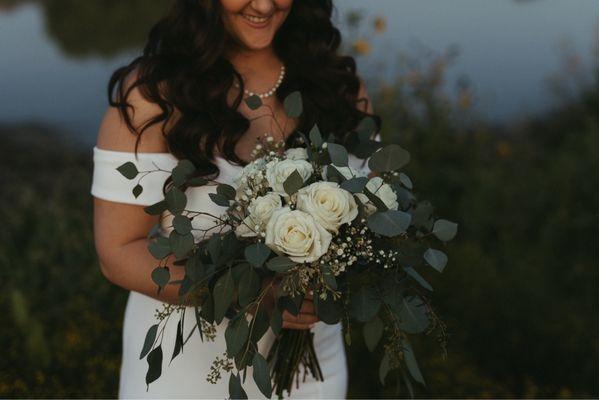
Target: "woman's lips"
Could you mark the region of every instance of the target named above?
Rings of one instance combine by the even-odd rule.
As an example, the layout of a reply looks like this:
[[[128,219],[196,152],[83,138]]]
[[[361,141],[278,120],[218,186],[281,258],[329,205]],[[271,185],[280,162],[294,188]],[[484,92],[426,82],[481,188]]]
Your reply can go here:
[[[246,14],[241,14],[241,15],[246,22],[251,26],[255,28],[262,28],[266,27],[269,23],[272,17],[272,15],[268,17],[258,17]]]

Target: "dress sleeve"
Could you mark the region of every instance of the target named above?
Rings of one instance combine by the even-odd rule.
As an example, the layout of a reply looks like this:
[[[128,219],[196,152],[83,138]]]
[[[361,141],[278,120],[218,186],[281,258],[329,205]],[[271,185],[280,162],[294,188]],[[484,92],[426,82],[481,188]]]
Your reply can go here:
[[[164,199],[163,187],[173,168],[178,164],[178,160],[170,153],[137,153],[137,159],[134,152],[125,152],[101,149],[96,146],[93,149],[93,176],[91,188],[91,193],[94,197],[115,202],[146,206],[154,204]],[[133,180],[126,179],[116,168],[128,162],[132,162],[141,173]],[[136,198],[133,193],[133,188],[139,183],[143,188],[142,193]]]

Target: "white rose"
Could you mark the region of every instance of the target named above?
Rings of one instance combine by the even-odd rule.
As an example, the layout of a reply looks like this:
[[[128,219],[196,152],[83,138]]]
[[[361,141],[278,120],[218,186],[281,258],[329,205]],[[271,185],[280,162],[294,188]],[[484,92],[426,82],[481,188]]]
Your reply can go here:
[[[297,170],[305,182],[305,181],[309,179],[313,172],[313,168],[311,164],[304,160],[295,160],[287,159],[280,161],[271,161],[266,166],[266,177],[269,184],[273,191],[282,195],[286,196],[283,184],[292,173]]]
[[[297,195],[297,209],[312,215],[314,219],[328,231],[336,234],[341,225],[352,222],[358,214],[358,209],[357,204],[351,193],[345,190],[340,188],[338,184],[333,182],[318,182],[301,189]]]
[[[374,177],[367,183],[366,187],[369,191],[381,199],[388,209],[397,210],[399,206],[397,200],[397,195],[389,185],[385,183],[381,177]]]
[[[308,154],[306,149],[301,147],[299,148],[291,148],[285,151],[285,155],[287,159],[294,160],[307,160],[308,158]]]
[[[254,237],[264,230],[274,211],[282,207],[281,197],[277,194],[273,193],[269,193],[264,196],[258,197],[251,202],[248,208],[249,215],[244,220],[236,229],[236,235],[244,237]]]
[[[266,233],[265,244],[278,254],[287,256],[292,260],[299,263],[309,263],[317,260],[328,251],[329,246],[333,236],[316,222],[311,215],[299,210],[292,210],[288,207],[284,207],[274,212],[266,228]]]

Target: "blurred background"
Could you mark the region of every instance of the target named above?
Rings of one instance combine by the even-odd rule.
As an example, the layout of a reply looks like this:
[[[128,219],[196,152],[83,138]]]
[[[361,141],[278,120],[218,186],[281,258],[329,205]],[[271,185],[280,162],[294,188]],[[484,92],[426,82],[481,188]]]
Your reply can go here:
[[[344,35],[344,51],[355,55],[377,112],[382,116],[384,140],[396,141],[413,154],[406,171],[415,182],[419,198],[432,200],[439,215],[460,223],[459,237],[446,248],[451,263],[443,274],[426,275],[436,289],[432,298],[450,333],[447,359],[433,337],[417,341],[416,349],[428,386],[416,389],[419,397],[599,397],[599,297],[595,292],[599,285],[599,16],[598,0],[373,0],[338,0],[335,18]],[[121,346],[121,323],[127,293],[110,285],[100,274],[92,242],[91,151],[106,104],[106,89],[109,73],[138,54],[148,29],[164,12],[166,1],[118,0],[0,0],[0,220],[3,226],[0,230],[0,397],[112,397],[116,395]],[[379,387],[377,357],[370,355],[358,339],[349,349],[350,397],[393,397],[395,386]]]

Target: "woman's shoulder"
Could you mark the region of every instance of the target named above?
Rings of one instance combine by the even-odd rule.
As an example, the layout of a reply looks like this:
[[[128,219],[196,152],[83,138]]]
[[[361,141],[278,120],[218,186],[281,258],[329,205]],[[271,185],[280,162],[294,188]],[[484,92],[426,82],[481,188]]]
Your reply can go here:
[[[126,111],[134,130],[127,123],[122,111],[119,107],[109,106],[105,112],[97,135],[97,147],[101,149],[125,152],[131,152],[135,151],[137,139],[142,128],[153,118],[162,113],[159,106],[145,97],[138,86],[131,86],[137,81],[138,75],[137,71],[133,71],[123,80],[123,93],[128,93],[126,100],[130,106]],[[161,153],[168,152],[168,146],[163,131],[164,123],[156,123],[147,127],[141,136],[137,150],[141,152],[154,153]]]

